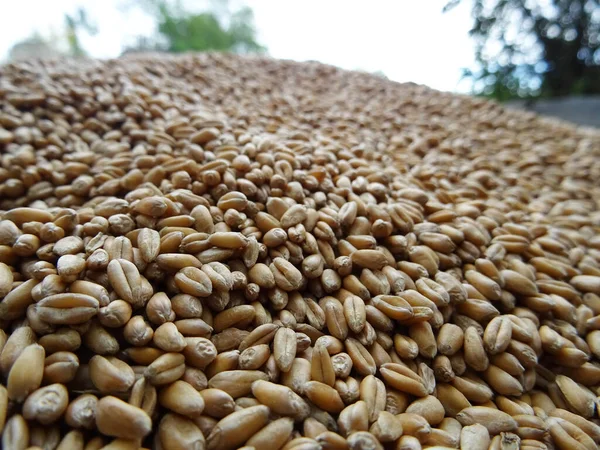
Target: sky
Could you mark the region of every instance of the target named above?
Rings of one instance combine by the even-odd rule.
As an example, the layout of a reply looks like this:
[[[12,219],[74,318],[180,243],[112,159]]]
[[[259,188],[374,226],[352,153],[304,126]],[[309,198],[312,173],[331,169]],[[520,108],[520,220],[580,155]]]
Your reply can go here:
[[[352,70],[381,71],[390,79],[401,82],[410,81],[446,91],[467,92],[470,86],[466,81],[460,82],[462,68],[473,66],[473,43],[467,34],[471,24],[470,1],[465,1],[451,12],[442,14],[444,0],[240,0],[253,9],[259,42],[267,47],[269,56],[300,61],[314,60]],[[81,44],[90,56],[101,58],[117,57],[127,43],[131,44],[137,35],[151,35],[155,29],[154,21],[139,8],[131,7],[131,0],[0,0],[3,12],[0,18],[0,60],[5,60],[9,50],[13,44],[37,32],[46,37],[58,36],[62,29],[65,13],[75,13],[78,6],[83,6],[99,30],[95,36],[80,35]],[[207,2],[188,0],[185,4],[190,9],[201,9]]]

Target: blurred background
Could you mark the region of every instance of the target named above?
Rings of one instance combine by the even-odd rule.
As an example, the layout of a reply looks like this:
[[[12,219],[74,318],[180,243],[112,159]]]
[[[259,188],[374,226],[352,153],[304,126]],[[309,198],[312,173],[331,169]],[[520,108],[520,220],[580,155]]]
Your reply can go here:
[[[416,82],[440,90],[486,96],[515,107],[529,109],[587,125],[600,126],[600,0],[288,0],[284,1],[270,0],[22,0],[10,3],[4,0],[0,26],[0,61],[5,63],[31,58],[60,56],[110,58],[132,52],[159,52],[218,51],[240,53],[262,53],[273,57],[301,61],[314,60],[352,70],[363,70],[401,82]]]

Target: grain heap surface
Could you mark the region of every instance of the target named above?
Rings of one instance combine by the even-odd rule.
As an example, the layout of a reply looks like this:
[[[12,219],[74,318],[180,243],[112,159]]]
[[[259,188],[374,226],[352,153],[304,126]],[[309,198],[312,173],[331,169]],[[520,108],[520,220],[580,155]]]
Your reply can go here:
[[[0,67],[0,427],[3,449],[263,449],[305,450],[458,448],[469,449],[595,449],[600,441],[600,133],[502,108],[495,104],[317,64],[217,55],[162,56],[149,54],[108,61],[51,61],[13,64]]]

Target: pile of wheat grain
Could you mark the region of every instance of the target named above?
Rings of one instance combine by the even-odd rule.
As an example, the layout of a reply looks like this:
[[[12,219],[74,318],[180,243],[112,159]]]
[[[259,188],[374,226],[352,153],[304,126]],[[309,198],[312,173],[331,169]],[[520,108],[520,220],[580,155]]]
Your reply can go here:
[[[467,449],[595,449],[600,441],[600,133],[507,110],[495,104],[317,64],[217,55],[172,57],[156,55],[105,61],[51,61],[13,64],[0,67],[0,426],[3,450],[45,449],[304,450],[459,448]]]

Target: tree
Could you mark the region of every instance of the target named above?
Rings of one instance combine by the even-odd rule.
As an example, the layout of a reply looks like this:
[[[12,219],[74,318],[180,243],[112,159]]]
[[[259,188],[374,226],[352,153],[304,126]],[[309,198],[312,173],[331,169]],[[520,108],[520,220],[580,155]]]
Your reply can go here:
[[[97,28],[88,19],[85,9],[79,7],[74,15],[65,14],[65,21],[66,37],[70,56],[79,57],[86,56],[86,53],[81,46],[79,40],[78,33],[81,29],[91,35],[97,34]]]
[[[155,38],[138,38],[138,44],[127,50],[163,50],[176,53],[188,51],[226,51],[240,53],[250,53],[262,52],[266,49],[257,42],[253,13],[250,8],[244,7],[235,12],[230,12],[226,0],[222,0],[213,6],[213,11],[194,13],[189,12],[178,2],[173,3],[166,0],[143,0],[142,4],[146,10],[155,17],[159,35]]]
[[[52,58],[63,56],[83,57],[87,55],[80,43],[80,34],[82,31],[90,35],[97,34],[97,28],[88,18],[86,11],[82,8],[78,8],[74,14],[64,14],[64,25],[58,32],[54,32],[49,35],[44,36],[37,32],[25,39],[14,44],[9,51],[8,56],[9,61],[37,58]]]
[[[472,79],[475,93],[503,100],[518,97],[553,97],[574,94],[600,94],[600,0],[472,0],[473,26],[469,33],[475,41],[477,67],[465,71],[465,76]],[[451,0],[443,10],[449,11],[463,0]]]

